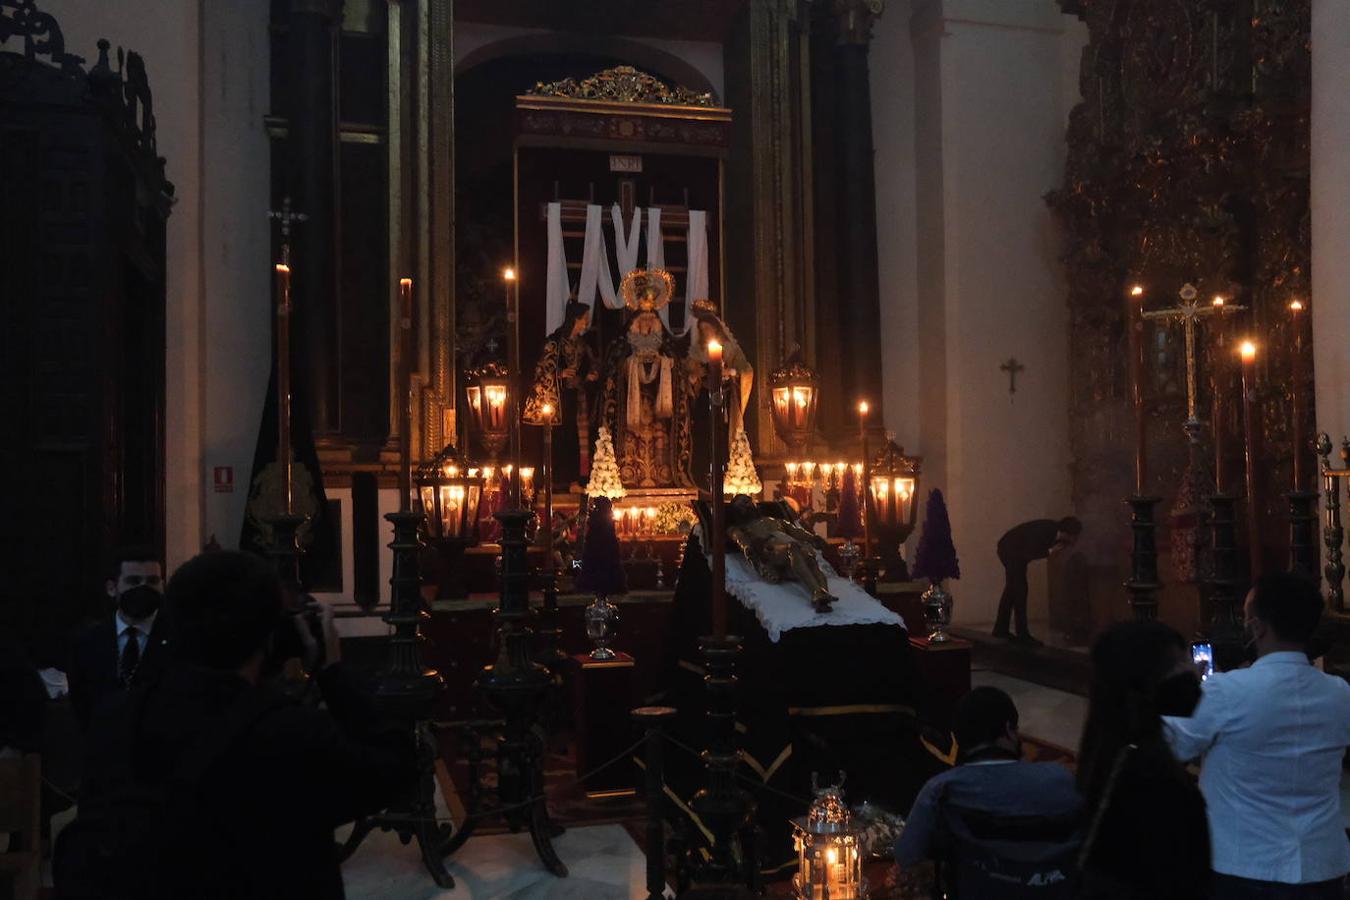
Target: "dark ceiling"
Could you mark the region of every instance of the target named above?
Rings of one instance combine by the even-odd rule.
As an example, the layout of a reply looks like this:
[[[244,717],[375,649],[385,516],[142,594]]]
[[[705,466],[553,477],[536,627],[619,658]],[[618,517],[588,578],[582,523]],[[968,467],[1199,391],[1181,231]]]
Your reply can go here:
[[[738,11],[744,6],[745,0],[455,0],[455,19],[460,21],[545,29],[569,32],[719,42],[724,40]]]

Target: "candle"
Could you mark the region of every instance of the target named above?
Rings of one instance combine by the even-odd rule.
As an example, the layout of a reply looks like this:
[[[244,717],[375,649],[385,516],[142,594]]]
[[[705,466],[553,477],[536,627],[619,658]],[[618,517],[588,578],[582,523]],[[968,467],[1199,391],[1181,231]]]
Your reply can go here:
[[[397,384],[399,406],[397,412],[400,441],[399,494],[399,508],[402,513],[410,510],[412,484],[411,465],[411,434],[410,345],[412,314],[412,279],[404,277],[399,280],[400,309]]]
[[[1142,285],[1135,284],[1128,293],[1132,301],[1127,304],[1126,317],[1130,363],[1130,382],[1135,421],[1135,496],[1144,496],[1147,478],[1146,424],[1143,394],[1143,371],[1144,361],[1143,330],[1144,324],[1142,313],[1145,291]]]
[[[513,463],[519,468],[521,457],[518,398],[514,380],[519,377],[520,367],[519,353],[518,290],[516,270],[507,266],[503,271],[507,320],[508,368],[511,380],[510,395],[511,414],[508,421],[509,426],[510,454]],[[507,482],[516,507],[521,506],[521,486],[517,480]],[[503,391],[494,411],[494,416],[505,413],[506,398]]]
[[[1289,304],[1293,342],[1291,371],[1292,387],[1291,391],[1292,415],[1293,491],[1301,491],[1303,487],[1303,458],[1306,452],[1303,421],[1305,377],[1303,363],[1303,336],[1302,313],[1304,306],[1300,300],[1294,299]]]
[[[543,540],[548,577],[552,579],[553,567],[552,493],[552,485],[554,480],[553,465],[552,431],[554,420],[554,406],[546,402],[541,409],[544,421],[544,457],[541,475],[544,489]]]
[[[1250,573],[1253,579],[1261,573],[1261,549],[1258,531],[1254,463],[1253,430],[1251,403],[1251,389],[1254,379],[1254,365],[1257,349],[1252,341],[1246,340],[1240,345],[1242,402],[1244,439],[1246,497],[1246,514],[1248,530]]]
[[[871,553],[871,528],[874,512],[874,508],[870,501],[870,491],[866,488],[870,484],[867,435],[867,419],[870,407],[867,401],[863,400],[858,403],[859,425],[862,457],[861,472],[860,471],[863,498],[862,513],[864,531],[862,560],[865,574]]]
[[[293,511],[293,490],[290,460],[291,402],[289,353],[289,328],[291,309],[290,266],[285,263],[278,263],[275,268],[277,303],[277,327],[276,331],[277,353],[278,431],[277,459],[282,469],[284,513],[289,516]]]
[[[710,392],[716,391],[720,392],[722,381],[723,349],[722,344],[715,339],[709,341],[707,345],[707,353],[709,362],[708,381],[708,388]]]

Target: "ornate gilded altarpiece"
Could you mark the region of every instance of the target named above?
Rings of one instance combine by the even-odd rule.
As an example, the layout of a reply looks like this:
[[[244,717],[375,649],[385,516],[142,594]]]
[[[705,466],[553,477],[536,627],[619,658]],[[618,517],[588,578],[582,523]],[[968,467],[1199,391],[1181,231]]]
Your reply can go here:
[[[1228,319],[1230,352],[1237,337],[1251,336],[1263,347],[1256,373],[1256,454],[1262,541],[1270,554],[1282,554],[1286,543],[1284,493],[1290,489],[1290,405],[1293,347],[1288,302],[1310,291],[1309,144],[1310,84],[1310,0],[1062,0],[1061,6],[1085,20],[1089,35],[1079,71],[1082,102],[1071,112],[1064,184],[1047,198],[1064,227],[1071,324],[1073,491],[1090,557],[1104,564],[1122,559],[1128,544],[1128,516],[1121,500],[1133,492],[1133,439],[1125,322],[1127,285],[1146,284],[1151,308],[1174,306],[1182,284],[1192,281],[1206,298],[1218,292],[1249,309]],[[1176,494],[1187,466],[1185,374],[1180,330],[1146,328],[1149,492],[1162,496],[1160,547],[1169,546],[1168,516],[1188,504]],[[1242,432],[1237,373],[1229,352],[1215,352],[1216,330],[1206,328],[1202,335],[1200,418],[1208,420],[1216,378],[1226,399],[1217,421],[1230,492],[1242,494]],[[1182,571],[1164,558],[1162,575],[1173,588],[1163,599],[1162,615],[1177,624],[1176,604],[1194,606],[1193,592],[1177,586],[1204,573]],[[1213,431],[1206,428],[1198,493],[1212,491]],[[1303,371],[1311,373],[1310,345]]]

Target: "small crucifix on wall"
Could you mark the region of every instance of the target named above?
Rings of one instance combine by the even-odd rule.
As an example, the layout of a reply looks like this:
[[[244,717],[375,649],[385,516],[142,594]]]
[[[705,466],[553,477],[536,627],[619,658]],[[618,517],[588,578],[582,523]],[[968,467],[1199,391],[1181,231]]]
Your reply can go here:
[[[1009,390],[1010,398],[1017,392],[1016,379],[1018,374],[1025,370],[1025,366],[1020,363],[1015,357],[1009,357],[1009,359],[1000,365],[1000,370],[1008,373],[1009,379]]]

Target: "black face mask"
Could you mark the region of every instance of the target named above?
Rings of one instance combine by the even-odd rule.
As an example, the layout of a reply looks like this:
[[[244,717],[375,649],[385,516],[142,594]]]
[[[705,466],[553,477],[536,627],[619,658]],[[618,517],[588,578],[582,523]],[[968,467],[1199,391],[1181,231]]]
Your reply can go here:
[[[1156,709],[1160,715],[1178,717],[1188,717],[1192,715],[1202,696],[1200,678],[1194,672],[1181,672],[1167,678],[1158,685],[1154,697]]]
[[[134,620],[141,620],[157,612],[160,607],[162,599],[162,594],[153,588],[143,585],[129,589],[118,596],[117,604],[124,617]]]

